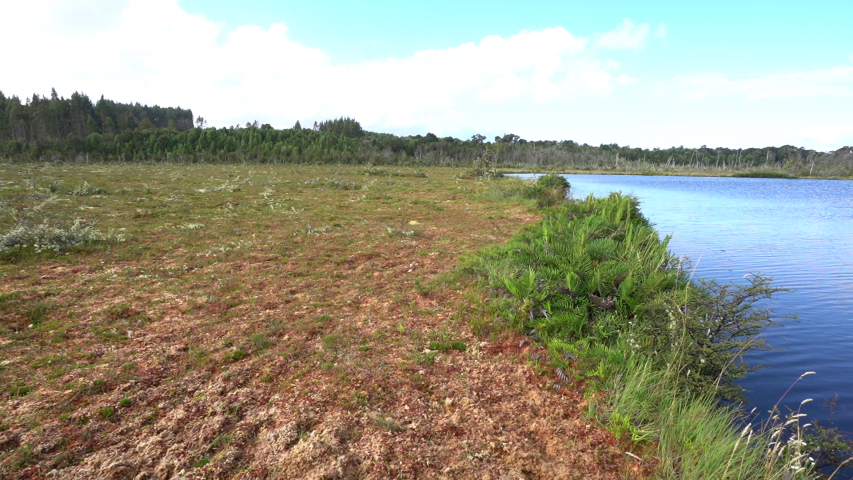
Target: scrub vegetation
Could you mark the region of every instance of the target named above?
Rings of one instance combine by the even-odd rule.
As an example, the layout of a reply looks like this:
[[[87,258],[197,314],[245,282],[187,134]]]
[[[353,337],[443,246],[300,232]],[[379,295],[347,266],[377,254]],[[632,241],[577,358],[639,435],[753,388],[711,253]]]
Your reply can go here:
[[[359,166],[310,166],[131,164],[95,165],[5,164],[0,169],[0,233],[25,231],[27,240],[6,244],[0,260],[0,478],[133,478],[145,473],[153,478],[466,478],[471,476],[616,479],[640,473],[615,435],[587,419],[583,393],[550,388],[549,373],[528,360],[546,350],[509,331],[495,337],[474,335],[471,326],[485,315],[469,282],[457,274],[461,255],[507,239],[521,226],[541,218],[532,187],[517,179],[478,180],[462,169]],[[67,232],[76,224],[92,233],[78,241],[34,241],[45,224]]]
[[[771,419],[761,422],[719,402],[740,399],[740,388],[732,381],[753,369],[741,359],[751,349],[767,347],[758,335],[763,327],[773,324],[770,311],[755,305],[781,291],[766,278],[752,275],[743,286],[693,280],[690,269],[667,250],[667,239],[661,239],[639,211],[637,199],[615,193],[608,197],[569,201],[548,209],[542,222],[526,228],[506,245],[490,247],[467,262],[466,272],[482,282],[492,320],[476,324],[482,332],[512,327],[548,349],[536,362],[553,371],[552,389],[587,389],[591,415],[632,447],[630,457],[659,478],[810,478],[816,476],[818,462],[826,460],[827,447],[837,440],[837,431],[828,436],[803,420],[805,412],[771,412]],[[538,183],[551,186],[561,177],[542,176]],[[850,444],[842,442],[842,450],[850,450]]]

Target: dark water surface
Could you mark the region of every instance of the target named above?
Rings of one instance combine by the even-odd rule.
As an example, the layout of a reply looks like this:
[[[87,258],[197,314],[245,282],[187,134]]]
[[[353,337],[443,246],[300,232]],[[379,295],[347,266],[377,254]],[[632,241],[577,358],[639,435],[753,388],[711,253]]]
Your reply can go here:
[[[696,276],[743,284],[746,273],[761,273],[774,279],[774,285],[794,290],[790,293],[780,293],[765,305],[779,315],[797,313],[799,320],[782,320],[780,325],[766,329],[765,336],[770,344],[783,350],[752,353],[748,361],[770,366],[749,374],[741,384],[747,388],[750,403],[764,411],[770,409],[798,377],[806,371],[817,372],[801,380],[786,397],[786,403],[795,409],[807,397],[815,400],[805,407],[805,413],[824,422],[831,418],[836,426],[847,432],[853,432],[853,181],[691,177],[668,177],[601,175],[567,175],[574,199],[589,195],[604,196],[615,190],[639,197],[641,210],[662,236],[671,234],[670,250],[675,256],[688,256],[696,267]],[[830,402],[837,394],[839,399],[833,409]]]

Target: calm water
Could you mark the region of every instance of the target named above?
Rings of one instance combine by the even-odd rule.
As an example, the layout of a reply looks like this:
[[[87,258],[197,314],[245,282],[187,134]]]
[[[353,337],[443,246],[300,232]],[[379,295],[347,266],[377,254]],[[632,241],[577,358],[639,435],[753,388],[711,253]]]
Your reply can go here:
[[[774,285],[797,291],[778,294],[767,304],[778,315],[797,313],[799,320],[782,320],[781,325],[768,328],[765,335],[770,345],[784,350],[753,353],[748,360],[770,366],[752,373],[741,383],[748,389],[749,403],[765,411],[773,406],[795,380],[806,371],[817,372],[799,382],[788,395],[785,402],[795,407],[805,398],[814,398],[804,412],[823,421],[830,419],[830,400],[839,395],[831,416],[837,427],[853,433],[853,181],[586,175],[567,175],[574,198],[582,198],[593,192],[598,197],[617,190],[638,196],[643,213],[662,235],[671,235],[670,250],[676,255],[689,257],[696,266],[696,275],[724,282],[742,282],[747,273],[761,273],[774,279]]]

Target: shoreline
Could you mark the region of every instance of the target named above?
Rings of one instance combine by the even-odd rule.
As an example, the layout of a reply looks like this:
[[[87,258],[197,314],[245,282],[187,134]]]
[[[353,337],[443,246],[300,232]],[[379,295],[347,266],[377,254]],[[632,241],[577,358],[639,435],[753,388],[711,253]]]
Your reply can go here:
[[[721,178],[760,178],[798,180],[804,179],[819,180],[853,180],[853,176],[849,177],[841,176],[822,177],[818,176],[799,176],[787,174],[783,176],[775,176],[776,172],[769,172],[771,175],[763,175],[764,172],[755,172],[754,176],[750,172],[716,173],[702,170],[670,171],[640,171],[588,170],[566,169],[545,169],[499,168],[497,172],[507,174],[536,174],[540,175],[550,173],[565,175],[618,175],[655,176],[675,176]]]

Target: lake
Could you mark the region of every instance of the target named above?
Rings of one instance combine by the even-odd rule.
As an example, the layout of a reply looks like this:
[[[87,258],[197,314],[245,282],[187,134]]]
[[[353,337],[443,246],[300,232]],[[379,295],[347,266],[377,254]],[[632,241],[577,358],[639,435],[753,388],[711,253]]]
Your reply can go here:
[[[766,329],[764,334],[771,346],[782,350],[750,353],[749,362],[769,366],[751,373],[740,383],[748,390],[749,403],[763,411],[769,410],[800,375],[813,370],[817,375],[807,376],[792,389],[784,403],[794,409],[807,397],[815,400],[803,409],[809,416],[834,425],[849,433],[853,431],[853,270],[853,181],[737,178],[600,175],[567,175],[574,199],[589,195],[604,196],[615,190],[639,197],[641,210],[662,236],[671,235],[670,250],[675,256],[688,256],[696,267],[696,276],[714,279],[722,283],[742,282],[748,273],[761,273],[774,279],[774,285],[794,290],[788,293],[780,293],[764,304],[776,313],[775,317],[796,312],[799,320],[781,319],[779,325]]]

